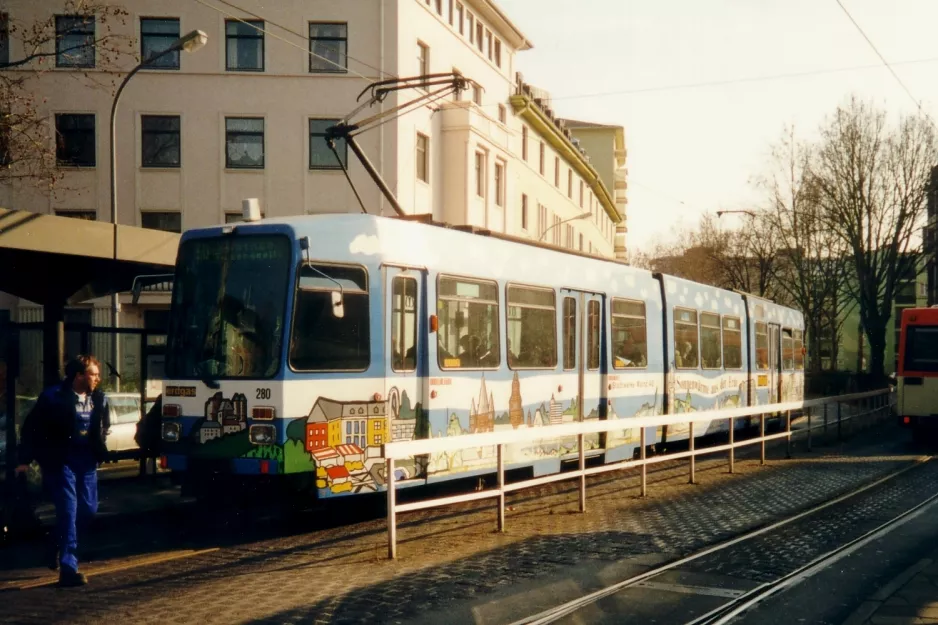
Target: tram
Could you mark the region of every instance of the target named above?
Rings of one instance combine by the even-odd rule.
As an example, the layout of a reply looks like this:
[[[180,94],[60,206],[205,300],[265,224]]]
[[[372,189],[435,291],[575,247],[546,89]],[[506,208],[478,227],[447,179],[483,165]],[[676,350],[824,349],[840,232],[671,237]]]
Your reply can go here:
[[[938,426],[938,356],[938,306],[929,308],[910,308],[902,311],[900,330],[899,353],[897,373],[897,410],[902,426],[913,428],[913,435],[918,439],[929,430],[933,432]]]
[[[323,498],[381,491],[385,484],[384,442],[539,427],[545,438],[506,448],[505,466],[545,474],[559,471],[563,462],[577,456],[577,440],[551,437],[551,426],[574,421],[617,418],[623,430],[585,438],[586,453],[608,463],[635,456],[641,441],[639,428],[629,428],[629,417],[680,413],[801,399],[804,387],[804,323],[801,313],[763,299],[650,272],[614,261],[499,234],[398,218],[341,214],[271,219],[187,231],[182,237],[175,273],[162,408],[163,465],[188,477],[261,476],[311,490]],[[395,479],[403,487],[492,473],[496,463],[494,448],[416,457],[397,465]],[[687,439],[687,426],[647,430],[648,444]],[[722,421],[694,426],[697,437],[728,426]]]

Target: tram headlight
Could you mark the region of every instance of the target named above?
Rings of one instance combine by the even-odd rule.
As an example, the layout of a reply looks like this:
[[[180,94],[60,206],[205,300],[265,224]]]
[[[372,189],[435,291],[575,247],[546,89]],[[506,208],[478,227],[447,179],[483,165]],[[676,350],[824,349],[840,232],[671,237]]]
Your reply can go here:
[[[274,443],[276,431],[274,425],[251,425],[249,432],[249,437],[252,444],[257,445],[269,445]]]
[[[168,442],[174,443],[180,441],[181,429],[180,424],[175,422],[163,422],[161,430],[162,440]]]

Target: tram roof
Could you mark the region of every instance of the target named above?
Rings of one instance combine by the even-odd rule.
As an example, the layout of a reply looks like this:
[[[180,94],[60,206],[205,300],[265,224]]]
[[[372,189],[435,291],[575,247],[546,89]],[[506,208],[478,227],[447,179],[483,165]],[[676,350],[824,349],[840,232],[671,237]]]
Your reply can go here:
[[[0,291],[40,304],[57,303],[77,303],[112,293],[129,290],[135,278],[141,275],[168,272],[174,266],[180,235],[166,232],[121,225],[117,226],[117,243],[115,252],[114,226],[110,223],[39,214],[25,211],[0,208]]]

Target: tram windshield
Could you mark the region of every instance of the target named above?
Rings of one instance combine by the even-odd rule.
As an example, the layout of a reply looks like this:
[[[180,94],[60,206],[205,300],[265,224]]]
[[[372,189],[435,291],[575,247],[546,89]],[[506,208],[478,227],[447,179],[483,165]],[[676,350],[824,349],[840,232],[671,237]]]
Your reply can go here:
[[[938,326],[916,326],[908,325],[907,332],[904,369],[908,371],[923,372],[938,372]]]
[[[186,240],[180,250],[173,292],[173,310],[168,339],[167,376],[176,379],[260,378],[272,377],[279,370],[291,256],[289,239],[284,236],[255,235]]]

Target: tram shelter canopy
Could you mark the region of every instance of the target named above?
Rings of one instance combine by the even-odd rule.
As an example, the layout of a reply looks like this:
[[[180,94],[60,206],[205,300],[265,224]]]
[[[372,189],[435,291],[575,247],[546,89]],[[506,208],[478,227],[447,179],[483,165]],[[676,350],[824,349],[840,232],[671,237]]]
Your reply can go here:
[[[180,238],[179,234],[122,225],[117,226],[115,251],[115,226],[109,223],[38,214],[24,211],[0,208],[0,291],[40,304],[44,310],[44,346],[45,376],[47,381],[60,374],[64,342],[63,320],[65,306],[118,292],[129,291],[138,276],[170,273],[174,265]]]

